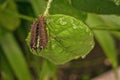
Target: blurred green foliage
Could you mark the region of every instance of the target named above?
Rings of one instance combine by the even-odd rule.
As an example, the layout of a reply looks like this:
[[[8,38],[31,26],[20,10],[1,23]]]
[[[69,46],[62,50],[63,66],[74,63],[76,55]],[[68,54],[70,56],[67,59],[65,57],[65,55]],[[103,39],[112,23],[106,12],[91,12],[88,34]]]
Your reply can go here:
[[[30,26],[36,17],[37,17],[44,12],[45,8],[46,8],[47,0],[0,0],[0,57],[1,61],[0,63],[1,73],[0,71],[1,80],[17,80],[15,79],[22,80],[48,80],[52,79],[53,80],[57,80],[56,77],[57,66],[56,65],[41,57],[36,56],[32,54],[31,53],[27,45],[25,40],[30,30]],[[120,41],[120,5],[119,0],[101,0],[103,1],[97,0],[90,0],[92,1],[86,0],[53,0],[49,12],[49,14],[53,15],[56,14],[63,14],[75,17],[76,18],[88,25],[94,33],[95,37],[101,46],[104,52],[110,61],[114,69],[118,66],[116,45],[114,37],[118,38]],[[80,32],[78,35],[81,34]]]

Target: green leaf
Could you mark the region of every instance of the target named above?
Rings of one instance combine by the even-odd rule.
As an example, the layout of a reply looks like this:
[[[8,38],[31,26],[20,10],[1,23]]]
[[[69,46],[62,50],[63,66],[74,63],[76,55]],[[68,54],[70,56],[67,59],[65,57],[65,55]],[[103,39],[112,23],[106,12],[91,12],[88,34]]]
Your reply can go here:
[[[42,67],[42,70],[41,71],[39,80],[48,80],[53,79],[51,80],[56,80],[56,66],[47,60],[44,60]]]
[[[113,1],[116,5],[120,5],[120,0],[111,0],[109,1]]]
[[[120,11],[119,8],[120,10],[120,5],[117,4],[112,1],[108,0],[72,0],[72,5],[79,10],[82,11],[93,13],[104,14],[116,14],[120,15]]]
[[[103,20],[111,25],[111,28],[113,25],[113,28],[116,27],[114,28],[118,27],[119,29],[120,23],[120,16],[116,15],[101,15],[100,18],[101,16]]]
[[[0,44],[4,52],[7,59],[8,59],[9,63],[11,66],[11,67],[19,80],[32,80],[30,73],[28,69],[27,63],[26,62],[19,47],[16,42],[12,34],[11,33],[7,33],[3,35],[1,41],[0,39]]]
[[[84,57],[93,49],[94,45],[93,35],[89,28],[83,23],[82,22],[78,20],[73,17],[72,17],[65,15],[59,14],[55,14],[57,15],[50,15],[46,17],[47,22],[48,34],[49,34],[48,39],[49,41],[47,45],[47,48],[42,51],[38,51],[38,55],[35,51],[33,53],[37,55],[42,56],[46,58],[52,62],[56,64],[63,64],[71,60],[76,59],[80,57]],[[30,33],[27,39],[28,45],[30,41],[30,40]]]
[[[20,22],[19,18],[18,18],[14,16],[13,17],[15,11],[17,14],[17,9],[16,5],[13,0],[5,0],[4,3],[0,4],[0,25],[5,28],[9,30],[14,30],[19,26]],[[6,11],[6,9],[8,10],[10,11]]]
[[[112,64],[113,68],[116,68],[118,64],[117,59],[117,54],[115,44],[113,39],[109,32],[110,31],[96,30],[95,29],[94,33],[97,40],[101,46],[105,53],[108,58]],[[86,22],[90,27],[94,27],[92,26],[97,27],[104,27],[106,26],[102,26],[105,25],[104,21],[102,20],[103,19],[98,16],[93,14],[89,14],[88,18]]]
[[[100,16],[108,25],[108,27],[115,29],[117,30],[115,31],[111,31],[120,41],[120,16],[110,15],[102,15]]]
[[[0,47],[0,56],[1,60],[0,58],[1,62],[0,64],[1,74],[1,80],[14,80],[14,75],[11,67],[10,66],[10,65],[5,56],[2,50],[1,49]]]
[[[113,33],[120,41],[120,32],[113,31]]]
[[[72,16],[74,16],[74,17],[84,21],[86,19],[87,15],[85,12],[83,12],[79,11],[71,6],[67,1],[68,0],[53,0],[53,1],[49,10],[49,14],[57,14],[55,13],[60,14],[64,14]],[[34,9],[37,16],[44,13],[47,3],[47,1],[43,0],[38,0],[34,1],[36,0],[31,0],[31,3]]]
[[[117,63],[117,51],[115,45],[115,43],[112,37],[109,33],[108,31],[94,31],[95,35],[95,36],[97,40],[100,44],[106,55],[112,64],[113,68],[116,68],[118,64]],[[103,37],[103,35],[104,35],[104,36]]]
[[[43,14],[43,13],[45,10],[47,3],[47,1],[45,0],[30,0],[32,6],[36,15],[39,16],[37,15]]]
[[[63,14],[75,17],[76,18],[84,21],[86,19],[87,15],[85,12],[79,11],[71,6],[67,0],[53,0],[52,5],[51,3],[50,14]]]

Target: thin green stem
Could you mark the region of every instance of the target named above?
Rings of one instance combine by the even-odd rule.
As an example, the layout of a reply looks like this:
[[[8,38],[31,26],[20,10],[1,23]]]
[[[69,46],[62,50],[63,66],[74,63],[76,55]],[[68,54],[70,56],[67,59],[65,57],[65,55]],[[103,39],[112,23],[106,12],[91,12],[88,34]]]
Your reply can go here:
[[[49,9],[53,0],[48,0],[47,6],[45,11],[43,15],[46,16],[48,13],[49,15]]]
[[[25,20],[32,21],[35,19],[33,18],[32,17],[23,15],[16,12],[13,12],[6,10],[6,12],[13,16],[20,18]]]
[[[18,13],[10,10],[8,9],[3,9],[1,5],[0,4],[0,9],[1,11],[6,13],[12,16],[14,16],[25,20],[32,21],[35,19],[29,16],[26,16]]]

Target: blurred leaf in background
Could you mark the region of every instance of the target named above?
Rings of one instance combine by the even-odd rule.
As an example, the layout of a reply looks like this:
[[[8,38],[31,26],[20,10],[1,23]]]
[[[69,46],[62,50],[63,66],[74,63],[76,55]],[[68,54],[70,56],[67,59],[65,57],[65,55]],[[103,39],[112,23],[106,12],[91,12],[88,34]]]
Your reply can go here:
[[[107,23],[108,27],[108,29],[111,28],[112,32],[111,30],[112,34],[118,38],[120,41],[120,16],[114,15],[100,15],[101,18]],[[112,29],[113,29],[114,30],[112,30]],[[116,31],[115,32],[115,30],[116,30]]]
[[[115,14],[119,15],[120,13],[120,9],[119,11],[120,7],[119,3],[120,5],[120,3],[117,2],[117,0],[116,1],[114,0],[114,2],[111,0],[72,0],[72,5],[77,9],[81,11],[81,10],[87,12],[93,13],[104,14]]]
[[[7,33],[3,36],[2,37],[2,38],[0,42],[0,44],[2,48],[2,49],[5,51],[1,54],[5,53],[4,54],[6,57],[8,61],[16,76],[19,80],[32,80],[32,78],[29,71],[27,64],[19,47],[16,42],[12,34],[11,33]]]
[[[109,31],[107,31],[99,30],[101,27],[107,27],[107,24],[98,16],[93,14],[89,14],[89,16],[86,22],[90,27],[94,27],[98,28],[96,27],[100,28],[97,30],[94,30],[94,33],[96,38],[103,49],[105,53],[109,59],[112,64],[114,68],[117,68],[118,63],[117,62],[117,53],[115,45],[114,40]]]
[[[15,37],[14,37],[12,32],[8,32],[11,31],[12,31],[16,30],[17,26],[18,28],[20,24],[20,19],[17,17],[15,16],[19,16],[15,14],[18,14],[18,10],[15,2],[13,1],[15,0],[3,0],[1,1],[0,2],[0,46],[2,50],[1,54],[0,52],[2,59],[2,68],[3,70],[1,74],[2,75],[2,79],[5,80],[14,80],[15,78],[21,80],[32,80],[31,74],[29,70],[29,68],[24,57],[22,52],[18,44],[15,39]],[[5,63],[9,63],[8,64],[4,64],[4,62],[4,58],[6,62]]]
[[[14,74],[9,63],[6,58],[4,54],[1,54],[2,53],[3,53],[2,49],[0,49],[0,60],[1,62],[0,63],[0,67],[1,71],[0,69],[1,73],[1,80],[14,80]]]
[[[15,14],[13,13],[18,13],[18,11],[15,3],[14,0],[2,0],[0,3],[0,26],[4,28],[12,31],[16,29],[20,24],[20,21],[18,17],[12,16]]]

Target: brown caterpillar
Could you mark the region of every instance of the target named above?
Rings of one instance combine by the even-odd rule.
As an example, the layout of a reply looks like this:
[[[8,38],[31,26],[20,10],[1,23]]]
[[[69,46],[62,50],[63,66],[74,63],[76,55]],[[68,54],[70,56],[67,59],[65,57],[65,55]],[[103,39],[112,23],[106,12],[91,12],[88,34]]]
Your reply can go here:
[[[42,15],[39,19],[40,22],[39,27],[39,31],[40,43],[39,41],[40,46],[40,50],[44,49],[46,46],[48,42],[47,33],[46,26],[45,17]]]
[[[37,44],[38,36],[38,32],[39,28],[38,30],[39,26],[38,28],[39,23],[38,20],[34,22],[31,29],[31,33],[30,46],[32,50],[36,50],[37,48]]]
[[[30,46],[32,50],[37,50],[37,42],[38,42],[38,40],[39,40],[39,47],[41,51],[42,50],[46,47],[48,41],[48,38],[47,38],[47,30],[46,29],[45,17],[42,15],[42,16],[41,15],[39,19],[34,22],[31,29],[31,38],[30,38]],[[39,38],[39,39],[38,39]]]

